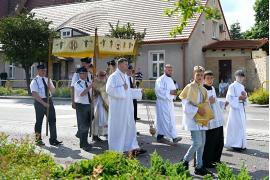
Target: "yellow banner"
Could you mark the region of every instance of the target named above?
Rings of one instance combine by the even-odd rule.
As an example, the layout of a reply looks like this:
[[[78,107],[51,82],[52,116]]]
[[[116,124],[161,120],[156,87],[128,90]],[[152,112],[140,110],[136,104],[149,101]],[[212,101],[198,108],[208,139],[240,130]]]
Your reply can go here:
[[[60,39],[54,39],[53,42],[53,46],[52,53],[54,56],[65,57],[81,58],[86,57],[93,57],[94,53],[94,45],[95,37],[93,36],[86,36],[82,37],[76,37]],[[98,37],[97,52],[97,56],[100,58],[110,57],[114,56],[131,55],[135,55],[136,53],[136,42],[135,40],[125,39],[111,38],[107,37]]]
[[[87,36],[83,36],[85,37],[76,37],[60,39],[54,39],[53,42],[53,46],[52,53],[54,56],[67,57],[79,58],[86,57],[93,57],[94,49],[94,43],[95,37]]]
[[[136,42],[135,40],[127,39],[112,38],[106,37],[98,37],[98,43],[99,57],[115,56],[126,55],[135,55],[136,51],[135,52],[136,46]]]

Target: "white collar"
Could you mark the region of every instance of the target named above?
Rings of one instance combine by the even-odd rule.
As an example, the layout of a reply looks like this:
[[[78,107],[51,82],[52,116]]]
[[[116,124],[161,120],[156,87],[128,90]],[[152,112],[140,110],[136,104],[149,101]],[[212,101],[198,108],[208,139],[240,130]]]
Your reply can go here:
[[[124,74],[119,68],[118,70],[118,67],[116,71],[122,75],[125,76],[125,72]]]

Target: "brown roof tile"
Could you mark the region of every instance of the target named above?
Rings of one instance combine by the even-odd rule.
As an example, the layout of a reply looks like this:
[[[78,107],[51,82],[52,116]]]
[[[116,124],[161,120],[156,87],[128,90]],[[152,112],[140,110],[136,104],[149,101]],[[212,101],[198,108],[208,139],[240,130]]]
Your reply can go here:
[[[52,21],[52,27],[56,29],[67,28],[73,28],[88,34],[94,34],[95,27],[98,27],[98,34],[103,35],[108,34],[110,29],[109,22],[115,25],[119,19],[120,25],[125,24],[128,22],[133,23],[136,31],[141,32],[146,28],[146,34],[144,42],[167,41],[184,40],[189,38],[194,27],[199,18],[200,14],[198,14],[188,22],[188,24],[184,29],[181,35],[179,35],[174,38],[170,37],[169,33],[172,28],[179,24],[179,18],[163,16],[164,8],[173,7],[173,1],[165,2],[161,0],[112,0],[99,1],[82,3],[77,3],[59,6],[54,6],[50,7],[33,9],[32,12],[34,12],[38,18],[47,18],[47,20]],[[202,5],[206,4],[208,0],[201,0]]]
[[[202,51],[217,49],[257,49],[261,47],[269,41],[266,39],[260,39],[258,40],[224,40],[212,43],[203,47]]]

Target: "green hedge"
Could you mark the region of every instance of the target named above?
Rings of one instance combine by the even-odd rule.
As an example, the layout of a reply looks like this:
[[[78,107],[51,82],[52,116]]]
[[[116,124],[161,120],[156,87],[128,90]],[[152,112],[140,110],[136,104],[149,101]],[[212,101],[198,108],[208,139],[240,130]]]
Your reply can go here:
[[[0,179],[46,179],[46,177],[55,171],[59,171],[61,168],[61,166],[57,165],[52,157],[48,155],[35,151],[35,145],[31,144],[28,138],[19,141],[17,140],[8,141],[8,136],[4,134],[0,133]]]
[[[0,96],[27,96],[28,94],[27,90],[20,88],[13,89],[11,88],[0,87]],[[69,87],[63,87],[61,88],[57,88],[54,93],[53,96],[56,97],[70,98],[71,96],[71,92]]]
[[[259,104],[263,105],[265,104],[269,104],[269,92],[262,88],[261,88],[257,90],[252,93],[251,94],[248,99],[249,99],[250,102],[254,104]]]
[[[151,155],[150,163],[150,167],[143,167],[137,159],[128,158],[121,154],[109,151],[106,152],[100,155],[96,155],[92,160],[82,160],[72,164],[65,168],[57,164],[51,156],[47,155],[42,152],[38,151],[28,138],[19,141],[17,140],[8,141],[8,136],[2,133],[0,136],[0,179],[102,179],[106,180],[117,179],[124,180],[128,179],[159,180],[165,180],[169,179],[174,180],[188,180],[192,179],[188,171],[185,171],[182,163],[177,163],[173,164],[167,160],[162,159],[156,152]],[[237,175],[233,174],[231,169],[224,164],[218,164],[217,169],[218,179],[241,180],[247,180],[251,179],[246,168],[243,167]],[[212,176],[205,176],[204,179],[212,180]]]
[[[28,94],[27,90],[21,88],[15,89],[10,88],[0,87],[0,96],[27,96]]]
[[[63,87],[61,88],[56,88],[56,89],[53,95],[56,97],[70,98],[71,96],[71,91],[69,87]]]
[[[143,99],[150,100],[156,100],[155,90],[154,89],[146,88],[144,89],[143,90]]]

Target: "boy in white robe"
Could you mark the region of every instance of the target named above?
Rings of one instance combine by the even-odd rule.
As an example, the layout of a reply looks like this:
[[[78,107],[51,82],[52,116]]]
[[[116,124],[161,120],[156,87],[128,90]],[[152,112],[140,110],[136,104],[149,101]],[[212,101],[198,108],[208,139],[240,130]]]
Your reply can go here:
[[[195,120],[195,116],[197,113],[202,116],[206,115],[206,108],[197,106],[202,103],[208,103],[207,91],[202,85],[203,78],[204,74],[204,68],[200,66],[195,66],[193,71],[194,81],[189,84],[184,88],[179,97],[182,99],[183,113],[183,120],[182,125],[184,129],[191,132],[192,142],[191,148],[190,146],[182,161],[187,171],[189,167],[189,163],[193,158],[195,151],[196,153],[196,165],[194,173],[198,175],[202,175],[203,176],[207,174],[211,174],[203,165],[202,157],[204,149],[205,141],[205,130],[207,130],[207,123],[206,126],[200,123]]]
[[[106,84],[106,91],[109,97],[109,105],[108,128],[108,138],[109,150],[120,152],[125,152],[129,155],[135,155],[141,154],[146,152],[146,150],[139,148],[136,133],[136,128],[133,114],[133,99],[142,99],[142,89],[134,89],[130,88],[128,76],[127,77],[126,73],[128,69],[128,64],[127,59],[121,57],[118,61],[118,69],[114,73],[110,75]]]
[[[155,87],[155,92],[157,97],[156,106],[156,114],[157,136],[157,142],[164,143],[166,143],[166,138],[165,140],[164,136],[171,138],[172,138],[173,143],[176,143],[182,139],[181,137],[177,137],[176,128],[175,116],[174,109],[174,105],[173,100],[175,99],[177,91],[174,83],[172,78],[171,78],[173,70],[172,66],[170,64],[166,64],[168,65],[165,65],[164,74],[156,80]]]
[[[226,133],[225,143],[225,147],[229,147],[232,148],[237,151],[242,151],[246,149],[246,119],[245,108],[246,104],[247,94],[243,85],[244,79],[245,79],[245,75],[243,70],[236,70],[235,75],[236,81],[229,86],[226,97],[226,101],[228,101],[230,106],[227,124]]]
[[[217,98],[216,92],[214,87],[212,86],[214,81],[214,76],[212,71],[205,71],[204,76],[204,86],[207,90],[208,98],[210,105],[211,108],[214,114],[214,119],[210,120],[208,124],[208,130],[206,130],[206,139],[204,148],[203,159],[203,163],[204,167],[209,168],[214,168],[216,164],[216,163],[220,163],[220,161],[224,144],[224,140],[223,129],[224,120],[223,111],[225,107],[225,102],[219,101]]]

